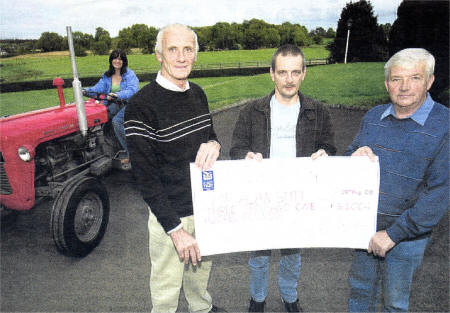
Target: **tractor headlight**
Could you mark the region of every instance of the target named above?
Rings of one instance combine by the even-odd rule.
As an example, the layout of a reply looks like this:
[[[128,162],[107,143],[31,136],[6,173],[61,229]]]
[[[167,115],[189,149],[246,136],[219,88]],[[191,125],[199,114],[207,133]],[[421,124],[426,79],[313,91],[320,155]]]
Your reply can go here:
[[[18,154],[21,160],[27,162],[31,160],[31,155],[28,149],[24,147],[19,147],[18,150]]]

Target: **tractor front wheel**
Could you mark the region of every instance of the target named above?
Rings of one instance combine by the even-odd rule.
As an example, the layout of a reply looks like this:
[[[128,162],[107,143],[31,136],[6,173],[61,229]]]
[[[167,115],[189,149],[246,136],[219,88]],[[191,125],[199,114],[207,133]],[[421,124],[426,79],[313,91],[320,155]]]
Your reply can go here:
[[[68,256],[83,257],[90,253],[101,241],[105,233],[107,227],[109,216],[109,200],[107,192],[102,182],[93,177],[83,177],[64,188],[55,200],[52,208],[51,217],[51,231],[56,246],[60,252]]]

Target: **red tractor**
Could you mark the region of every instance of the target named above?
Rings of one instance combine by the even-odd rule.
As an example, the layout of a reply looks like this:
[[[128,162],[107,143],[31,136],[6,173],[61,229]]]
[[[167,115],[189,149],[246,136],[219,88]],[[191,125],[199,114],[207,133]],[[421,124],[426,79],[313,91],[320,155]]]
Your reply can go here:
[[[53,83],[58,89],[60,106],[29,112],[8,117],[0,118],[0,203],[2,212],[27,211],[43,200],[53,200],[50,226],[54,241],[59,251],[65,255],[82,257],[88,254],[100,243],[107,228],[110,207],[109,198],[102,177],[110,171],[114,164],[122,164],[115,159],[119,146],[116,140],[108,117],[107,108],[100,100],[91,98],[84,102],[76,68],[71,29],[67,27],[74,77],[73,86],[76,103],[69,104],[65,103],[62,87],[65,82],[60,78],[55,79]]]

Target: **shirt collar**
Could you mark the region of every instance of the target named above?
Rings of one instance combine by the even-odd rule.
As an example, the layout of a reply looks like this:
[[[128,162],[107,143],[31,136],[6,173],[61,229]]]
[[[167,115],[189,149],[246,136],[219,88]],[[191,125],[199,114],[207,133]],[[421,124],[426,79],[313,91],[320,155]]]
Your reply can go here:
[[[434,102],[429,93],[427,93],[427,97],[424,103],[410,116],[407,118],[410,118],[422,126],[424,126],[425,123],[428,117],[430,112],[434,106]],[[388,116],[391,115],[396,118],[397,118],[392,102],[387,109],[383,112],[380,118],[380,120],[382,120]]]
[[[177,92],[182,92],[186,91],[191,88],[190,87],[189,83],[186,79],[186,87],[184,90],[172,82],[170,81],[161,74],[161,71],[158,71],[156,79],[156,82],[162,87],[169,90]]]
[[[276,98],[275,94],[273,94],[270,101],[270,106],[272,107],[274,104],[275,103],[281,106],[282,105]],[[294,104],[292,105],[297,106],[300,108],[301,106],[300,97],[299,97],[297,102]]]

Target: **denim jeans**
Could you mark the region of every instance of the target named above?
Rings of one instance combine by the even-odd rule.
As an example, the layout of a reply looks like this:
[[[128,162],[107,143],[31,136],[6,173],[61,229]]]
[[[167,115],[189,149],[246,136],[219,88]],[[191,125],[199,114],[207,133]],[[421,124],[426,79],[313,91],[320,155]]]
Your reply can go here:
[[[350,312],[372,312],[376,311],[378,297],[381,287],[383,292],[382,311],[387,312],[404,312],[408,311],[410,290],[414,272],[422,262],[424,251],[429,241],[429,237],[422,239],[400,242],[392,249],[387,253],[385,258],[375,257],[364,250],[356,250],[349,276],[351,291],[348,303]]]
[[[297,290],[298,281],[300,274],[301,258],[299,253],[282,255],[278,269],[278,283],[281,295],[284,301],[291,303],[296,301],[298,297]],[[258,255],[258,252],[253,252],[248,264],[250,269],[250,292],[253,299],[258,302],[264,301],[267,296],[270,258],[270,250],[268,255]]]
[[[116,137],[118,140],[123,149],[128,153],[126,142],[125,130],[124,127],[124,121],[125,105],[114,117],[112,121],[113,126]]]

